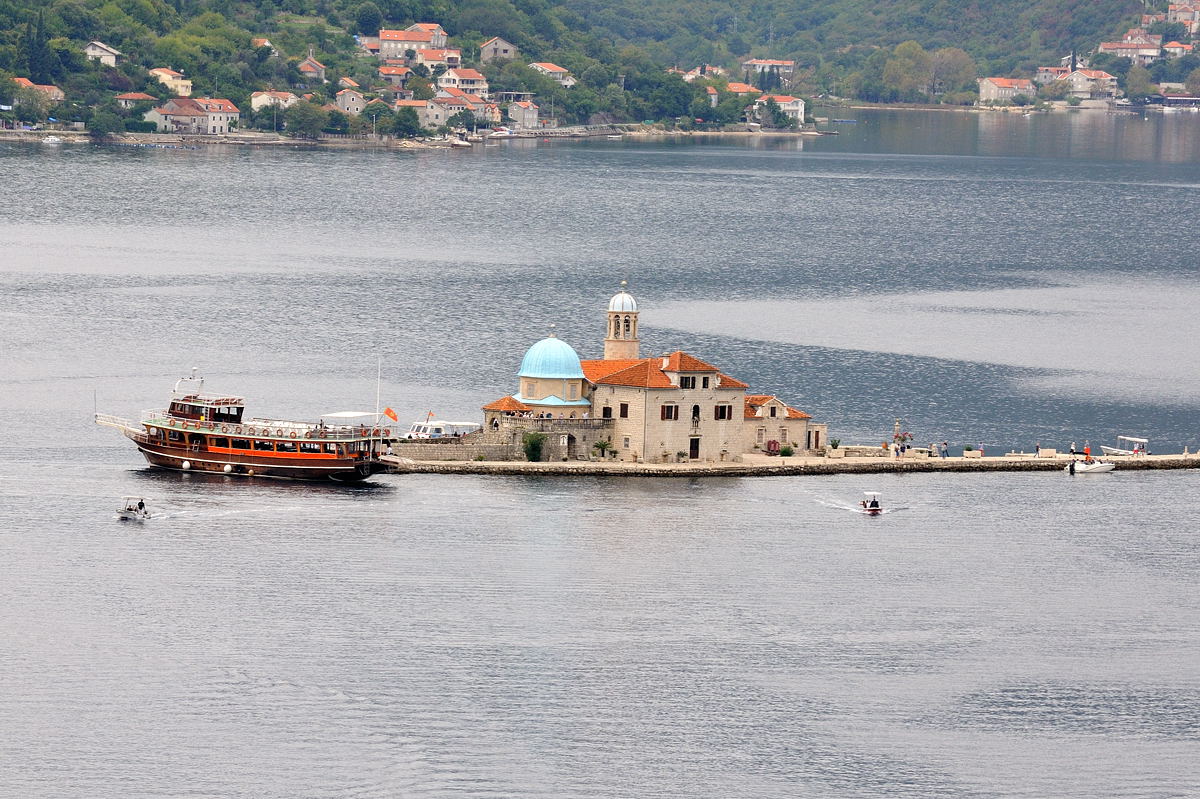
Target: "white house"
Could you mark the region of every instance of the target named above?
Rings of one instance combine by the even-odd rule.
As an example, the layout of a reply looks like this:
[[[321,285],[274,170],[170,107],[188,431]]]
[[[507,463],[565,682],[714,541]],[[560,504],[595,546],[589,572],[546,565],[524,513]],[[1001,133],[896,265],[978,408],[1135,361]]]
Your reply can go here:
[[[106,66],[116,66],[119,59],[123,57],[123,54],[115,49],[99,41],[91,41],[84,47],[84,54],[90,60],[95,60]]]
[[[536,62],[528,65],[534,70],[553,79],[565,88],[569,88],[575,85],[577,82],[565,68],[549,62]]]
[[[274,106],[285,110],[300,100],[295,94],[290,92],[278,91],[259,91],[251,94],[251,104],[252,110],[257,111],[265,107]]]
[[[436,79],[439,88],[456,88],[468,93],[477,95],[482,98],[487,98],[489,93],[489,86],[485,76],[476,70],[466,68],[448,69]]]
[[[761,118],[768,100],[773,100],[789,119],[794,120],[798,127],[804,123],[805,104],[803,99],[787,95],[776,95],[770,94],[757,97],[754,104],[755,115]]]

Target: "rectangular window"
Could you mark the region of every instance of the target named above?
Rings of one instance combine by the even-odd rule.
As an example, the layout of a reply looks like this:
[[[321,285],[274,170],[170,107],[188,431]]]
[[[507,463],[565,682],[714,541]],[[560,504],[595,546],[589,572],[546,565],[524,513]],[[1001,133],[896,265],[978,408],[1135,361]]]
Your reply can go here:
[[[211,447],[228,448],[229,444],[229,439],[222,437],[217,437],[212,439]]]
[[[789,432],[787,427],[780,427],[780,442],[786,444],[789,439]]]
[[[702,378],[702,388],[708,389],[710,385],[710,379],[707,375]]]
[[[531,382],[527,383],[526,382],[525,393],[526,398],[534,398],[535,384]]]
[[[679,418],[678,413],[678,406],[674,405],[663,405],[661,408],[661,420],[676,420]]]
[[[623,449],[629,449],[631,440],[630,437],[626,436],[627,437],[623,437]]]
[[[612,419],[612,409],[609,405],[602,408],[602,419]]]
[[[333,443],[325,443],[325,451],[330,454],[337,454],[337,445]]]
[[[183,440],[183,436],[182,433],[176,430],[168,430],[168,440],[175,442],[179,442]]]
[[[573,400],[578,398],[578,385],[571,385],[569,391],[569,399]]]
[[[733,418],[731,405],[726,404],[724,405],[716,405],[714,408],[714,418],[717,420],[728,420]]]
[[[619,418],[628,418],[629,414],[629,407],[628,403],[620,403],[619,410]]]
[[[231,448],[236,449],[240,449],[245,450],[250,449],[250,444],[249,440],[243,439],[233,439],[231,443]]]
[[[290,441],[279,441],[277,444],[277,451],[293,453],[297,451],[297,446],[296,442]]]
[[[254,450],[259,451],[274,451],[274,446],[272,440],[255,439],[254,444]]]
[[[761,444],[765,442],[765,428],[757,428],[756,441],[757,443]]]
[[[771,406],[769,410],[770,411],[769,416],[772,417],[776,417],[777,413],[777,407],[775,406]]]
[[[309,454],[320,453],[321,451],[321,444],[312,442],[302,442],[300,445],[300,452]]]
[[[696,385],[696,380],[695,376],[680,376],[680,388],[687,389],[694,389]]]

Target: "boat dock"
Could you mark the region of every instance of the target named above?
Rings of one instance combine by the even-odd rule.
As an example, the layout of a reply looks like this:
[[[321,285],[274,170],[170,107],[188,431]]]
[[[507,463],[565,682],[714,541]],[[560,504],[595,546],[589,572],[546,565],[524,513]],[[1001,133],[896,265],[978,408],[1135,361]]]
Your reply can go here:
[[[420,461],[398,456],[380,456],[377,460],[391,474],[541,475],[631,477],[767,477],[813,475],[954,472],[966,473],[999,472],[1062,471],[1072,459],[1064,455],[1051,458],[1037,458],[1024,454],[995,457],[969,457],[894,459],[871,457],[832,458],[822,457],[770,457],[763,455],[747,455],[743,461],[732,463],[639,463],[595,460],[591,461],[530,462],[524,461]],[[1104,458],[1116,465],[1115,471],[1182,469],[1200,468],[1200,453]]]

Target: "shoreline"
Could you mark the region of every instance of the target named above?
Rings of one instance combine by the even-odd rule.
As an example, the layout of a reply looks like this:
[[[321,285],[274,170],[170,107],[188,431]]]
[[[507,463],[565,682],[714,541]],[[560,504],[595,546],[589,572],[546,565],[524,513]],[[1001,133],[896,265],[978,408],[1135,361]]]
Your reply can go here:
[[[1069,455],[1038,459],[1030,455],[1009,455],[989,458],[970,458],[962,457],[897,460],[875,457],[844,458],[751,456],[746,461],[735,463],[687,463],[665,464],[589,461],[548,462],[504,461],[416,461],[397,456],[383,456],[378,459],[390,474],[500,475],[632,477],[769,477],[847,474],[1025,472],[1062,472],[1072,459]],[[1116,466],[1116,471],[1176,470],[1200,468],[1200,453],[1190,455],[1178,454],[1104,458]],[[1080,479],[1096,477],[1100,475],[1075,475]]]

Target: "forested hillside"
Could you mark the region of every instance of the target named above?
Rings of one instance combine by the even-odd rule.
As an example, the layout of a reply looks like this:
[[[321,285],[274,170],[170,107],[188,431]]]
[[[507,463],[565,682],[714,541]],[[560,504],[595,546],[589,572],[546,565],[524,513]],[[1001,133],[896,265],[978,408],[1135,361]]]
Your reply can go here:
[[[580,78],[578,90],[567,92],[538,81],[518,64],[487,71],[494,87],[544,89],[568,117],[582,119],[597,111],[624,118],[690,115],[698,95],[663,77],[665,66],[691,67],[702,62],[729,67],[731,80],[742,80],[737,64],[747,55],[796,60],[797,73],[788,90],[808,94],[831,92],[870,97],[871,81],[881,79],[897,45],[910,41],[953,58],[964,91],[973,86],[973,73],[1006,75],[1052,61],[1074,48],[1085,51],[1136,22],[1144,7],[1134,0],[997,0],[960,3],[943,0],[403,0],[0,0],[0,72],[62,85],[74,102],[99,103],[106,92],[155,89],[145,78],[145,67],[166,66],[185,72],[195,82],[197,93],[227,96],[240,104],[253,89],[294,87],[299,81],[294,64],[311,49],[335,74],[373,79],[374,63],[355,46],[354,35],[426,20],[442,23],[468,63],[483,40],[497,34],[518,45],[524,58],[558,62]],[[95,38],[120,50],[129,59],[117,68],[101,69],[83,58],[82,45]],[[269,37],[278,54],[251,45],[251,36]],[[907,99],[894,90],[885,99]]]

